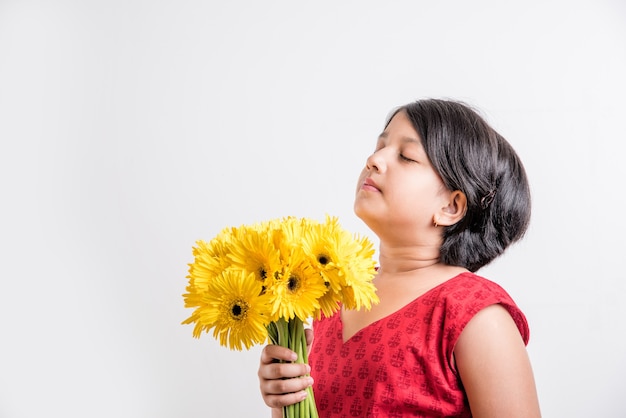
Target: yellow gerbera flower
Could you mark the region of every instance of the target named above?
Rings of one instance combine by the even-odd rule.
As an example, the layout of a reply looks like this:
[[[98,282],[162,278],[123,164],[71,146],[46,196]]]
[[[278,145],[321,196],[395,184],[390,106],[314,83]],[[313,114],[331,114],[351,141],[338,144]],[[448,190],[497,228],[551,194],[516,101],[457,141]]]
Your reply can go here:
[[[277,273],[268,291],[273,296],[272,313],[273,321],[280,317],[288,320],[297,317],[304,321],[315,313],[320,307],[318,299],[327,291],[323,279],[310,265],[307,258],[299,247],[293,249],[281,271]]]
[[[292,217],[287,217],[281,221],[273,224],[273,238],[275,247],[279,249],[282,255],[288,256],[293,248],[302,246],[303,237],[313,221],[311,221],[305,218],[300,219]]]
[[[367,238],[357,238],[351,240],[349,246],[353,252],[353,256],[346,260],[340,267],[341,277],[344,284],[342,291],[344,298],[344,302],[349,309],[371,308],[372,304],[378,303],[379,300],[376,294],[376,289],[372,282],[375,272],[375,263],[372,257],[374,253],[373,245]]]
[[[192,307],[199,306],[202,295],[206,294],[208,284],[215,277],[227,268],[230,262],[226,256],[228,249],[229,234],[224,231],[208,243],[201,240],[197,241],[192,251],[194,258],[194,262],[189,265],[189,273],[187,277],[189,281],[187,288],[187,293],[183,295],[185,302],[185,307]]]
[[[266,279],[274,276],[276,272],[280,270],[281,264],[280,254],[271,237],[271,231],[268,223],[263,223],[240,229],[237,238],[230,243],[230,252],[228,256],[234,267],[242,269],[253,274],[256,279],[262,286],[267,287]]]
[[[268,296],[259,292],[259,285],[252,274],[246,275],[242,270],[229,269],[214,278],[208,285],[208,290],[202,300],[203,304],[182,324],[196,323],[193,332],[194,337],[198,338],[203,330],[207,332],[213,328],[213,336],[218,339],[222,346],[227,346],[232,349],[241,350],[244,346],[247,350],[253,345],[265,342],[267,338],[267,331],[266,326],[269,322],[269,309]]]
[[[196,241],[196,245],[192,248],[192,253],[194,257],[194,262],[189,265],[189,273],[187,277],[189,281],[187,289],[188,293],[185,297],[186,303],[186,307],[197,306],[194,301],[190,306],[190,299],[197,299],[197,295],[205,294],[209,281],[231,266],[231,262],[228,256],[232,242],[237,232],[237,228],[224,228],[208,243],[202,240]]]
[[[336,217],[327,217],[326,222],[318,227],[309,243],[310,252],[318,259],[317,265],[325,279],[330,290],[321,302],[323,315],[329,315],[338,309],[336,301],[340,300],[347,309],[371,308],[371,304],[379,302],[372,281],[375,274],[374,249],[373,245],[369,239],[352,234],[341,228]]]
[[[302,246],[306,254],[308,254],[311,264],[324,278],[328,288],[336,292],[340,291],[341,285],[338,276],[337,267],[337,263],[340,257],[337,246],[341,244],[340,239],[342,235],[342,231],[338,224],[337,218],[326,217],[326,223],[322,224],[318,223],[310,225],[302,234]]]
[[[340,309],[340,303],[343,298],[342,294],[337,291],[333,290],[328,282],[324,282],[327,289],[326,293],[321,297],[318,300],[320,307],[312,316],[316,319],[321,319],[322,314],[326,317],[330,317]]]

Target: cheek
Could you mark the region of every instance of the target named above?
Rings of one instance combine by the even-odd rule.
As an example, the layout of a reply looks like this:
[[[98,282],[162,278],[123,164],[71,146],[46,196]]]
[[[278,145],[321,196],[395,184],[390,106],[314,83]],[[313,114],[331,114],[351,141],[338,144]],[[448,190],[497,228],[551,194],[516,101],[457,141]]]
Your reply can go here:
[[[436,197],[439,193],[440,187],[436,182],[425,182],[412,179],[405,179],[403,186],[405,186],[400,190],[394,190],[394,194],[389,199],[393,199],[396,204],[404,210],[411,211],[417,213],[431,208],[435,202]]]

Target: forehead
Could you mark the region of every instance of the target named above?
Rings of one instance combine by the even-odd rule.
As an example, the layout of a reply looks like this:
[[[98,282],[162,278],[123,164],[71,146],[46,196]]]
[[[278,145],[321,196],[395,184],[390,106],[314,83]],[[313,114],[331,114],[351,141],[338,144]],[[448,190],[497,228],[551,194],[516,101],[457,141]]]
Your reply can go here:
[[[379,139],[392,139],[399,140],[404,143],[414,143],[421,146],[422,142],[420,137],[405,111],[401,110],[394,115],[387,125],[382,133],[380,134]]]

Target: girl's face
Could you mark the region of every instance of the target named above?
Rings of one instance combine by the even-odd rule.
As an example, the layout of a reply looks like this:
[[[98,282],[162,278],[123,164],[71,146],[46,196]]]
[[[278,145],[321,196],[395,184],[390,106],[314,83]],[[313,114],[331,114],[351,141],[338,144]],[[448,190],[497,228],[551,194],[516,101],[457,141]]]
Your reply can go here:
[[[383,233],[393,237],[416,237],[415,232],[423,232],[432,227],[436,213],[447,204],[446,197],[447,191],[440,177],[433,168],[421,144],[421,140],[404,111],[400,111],[395,115],[379,138],[374,152],[367,160],[358,182],[354,206],[355,213],[379,236]]]

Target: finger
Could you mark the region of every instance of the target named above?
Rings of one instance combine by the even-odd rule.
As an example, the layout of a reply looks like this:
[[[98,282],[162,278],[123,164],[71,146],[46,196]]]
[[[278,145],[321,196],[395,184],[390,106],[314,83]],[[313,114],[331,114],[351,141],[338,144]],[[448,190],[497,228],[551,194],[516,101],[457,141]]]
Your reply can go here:
[[[270,395],[264,396],[264,400],[267,405],[272,408],[281,408],[288,405],[294,404],[301,401],[305,399],[308,395],[306,391],[302,390],[297,392],[281,395]]]
[[[278,379],[286,379],[308,375],[311,369],[308,364],[300,363],[270,363],[268,364],[261,364],[258,371],[259,379],[271,380]],[[286,391],[281,392],[273,392],[276,393],[285,393]]]
[[[265,398],[273,396],[281,396],[301,392],[313,384],[313,379],[309,376],[300,377],[287,379],[261,380],[260,385],[261,392],[264,397]]]
[[[276,345],[268,345],[262,350],[261,357],[261,364],[267,364],[271,363],[276,362],[276,360],[288,361],[293,361],[297,360],[297,354],[293,351],[285,347],[280,346]]]

